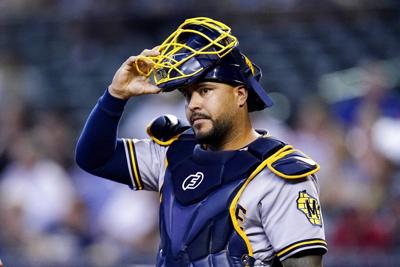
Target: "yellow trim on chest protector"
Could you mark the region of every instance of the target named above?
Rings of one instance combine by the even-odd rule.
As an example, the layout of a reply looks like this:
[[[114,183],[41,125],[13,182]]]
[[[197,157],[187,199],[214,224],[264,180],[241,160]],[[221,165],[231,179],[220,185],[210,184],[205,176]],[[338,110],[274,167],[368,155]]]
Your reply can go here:
[[[316,172],[320,169],[319,165],[315,162],[316,168],[308,172],[302,174],[296,175],[289,175],[279,172],[272,167],[272,164],[286,156],[296,151],[293,147],[289,145],[285,145],[285,146],[266,159],[252,172],[233,199],[230,205],[229,209],[231,220],[233,224],[235,230],[244,241],[246,245],[248,252],[248,256],[253,256],[253,250],[249,240],[245,233],[244,229],[241,228],[238,220],[235,214],[236,208],[241,195],[250,182],[266,167],[274,173],[281,177],[288,179],[294,179],[303,178]],[[309,158],[303,158],[306,159],[312,160]]]
[[[151,123],[147,126],[146,131],[147,133],[152,140],[156,143],[162,146],[168,146],[172,144],[172,143],[178,139],[181,134],[182,133],[179,133],[176,135],[170,138],[169,140],[163,141],[155,137],[152,133],[150,129],[151,127]]]
[[[304,178],[319,171],[320,167],[318,163],[317,163],[309,157],[303,154],[302,156],[295,156],[297,160],[302,161],[310,165],[315,166],[315,168],[307,172],[302,173],[298,174],[287,174],[279,171],[275,168],[273,166],[274,163],[283,158],[293,153],[298,151],[291,146],[290,145],[286,145],[281,149],[275,153],[267,159],[271,159],[271,161],[267,166],[271,172],[272,172],[280,177],[287,179],[299,179]]]
[[[179,138],[180,134],[178,134],[175,136],[174,136],[170,139],[166,141],[162,141],[158,139],[154,136],[153,136],[149,130],[147,132],[151,139],[158,144],[162,146],[168,146],[170,145]]]

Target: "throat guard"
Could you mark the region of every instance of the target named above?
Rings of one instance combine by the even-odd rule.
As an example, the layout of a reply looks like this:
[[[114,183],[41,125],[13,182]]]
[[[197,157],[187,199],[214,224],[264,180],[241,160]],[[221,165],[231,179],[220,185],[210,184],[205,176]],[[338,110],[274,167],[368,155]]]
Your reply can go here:
[[[160,224],[161,242],[156,266],[176,267],[195,266],[201,267],[224,266],[253,266],[252,248],[236,215],[237,202],[244,189],[251,180],[266,167],[284,178],[291,179],[302,179],[318,170],[318,165],[312,166],[305,161],[301,164],[295,162],[296,157],[300,158],[304,156],[282,142],[272,138],[260,138],[251,143],[245,150],[213,152],[202,149],[196,141],[191,129],[183,133],[170,146],[167,153],[168,166],[166,170],[162,192],[162,201],[160,211]]]

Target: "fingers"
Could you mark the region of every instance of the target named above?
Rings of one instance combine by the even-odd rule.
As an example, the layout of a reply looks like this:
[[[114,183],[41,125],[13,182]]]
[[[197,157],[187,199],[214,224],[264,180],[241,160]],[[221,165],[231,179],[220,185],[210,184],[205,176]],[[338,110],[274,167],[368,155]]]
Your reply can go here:
[[[127,69],[131,69],[132,67],[136,67],[140,69],[142,72],[146,73],[153,65],[153,61],[149,59],[146,58],[148,57],[152,57],[157,56],[161,53],[157,50],[159,46],[157,46],[152,49],[145,49],[137,56],[132,56],[127,59],[123,64],[129,68]]]
[[[140,94],[156,94],[160,92],[161,92],[161,88],[160,88],[153,84],[147,81],[149,80],[145,79],[144,80],[137,84],[136,85],[137,90],[141,92]]]
[[[156,94],[160,92],[161,92],[162,89],[158,87],[158,86],[151,82],[149,78],[144,78],[143,81],[142,85],[144,86],[144,91],[148,94]]]
[[[146,89],[147,93],[152,94],[156,94],[162,91],[161,90],[159,87],[158,87],[154,85],[150,85],[152,86],[148,86],[147,91]]]
[[[159,55],[159,51],[158,50],[159,46],[157,46],[151,49],[145,49],[137,56],[131,56],[124,62],[128,65],[131,65],[140,57],[156,56]]]
[[[127,68],[129,69],[135,66],[135,63],[138,58],[138,56],[131,56],[123,63],[122,67],[123,66],[129,67]]]
[[[152,50],[157,51],[159,51],[159,49],[161,45],[158,45],[154,47],[153,46]]]
[[[136,69],[139,74],[144,76],[148,76],[154,63],[150,60],[144,57],[139,57],[135,62],[136,66],[135,64]]]
[[[143,76],[147,76],[151,69],[153,65],[153,62],[149,59],[144,56],[140,55],[138,56],[132,56],[130,57],[124,62],[123,67],[127,70],[131,72],[135,75]]]
[[[135,62],[138,57],[139,56],[130,56],[124,63],[124,64],[131,65]]]
[[[156,49],[154,49],[158,47],[157,46],[155,47],[154,48],[150,50],[151,49],[146,49],[142,51],[140,55],[143,56],[147,56],[145,57],[151,56],[155,56],[159,55],[159,51]]]

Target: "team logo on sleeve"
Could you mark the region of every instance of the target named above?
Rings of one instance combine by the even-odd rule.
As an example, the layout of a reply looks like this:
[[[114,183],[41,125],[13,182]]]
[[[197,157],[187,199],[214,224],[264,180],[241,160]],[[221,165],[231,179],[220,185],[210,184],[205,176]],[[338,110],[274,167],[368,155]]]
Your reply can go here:
[[[317,199],[313,197],[306,192],[306,190],[299,192],[299,196],[297,200],[297,208],[302,212],[303,212],[311,224],[319,226],[322,226],[321,213],[321,209]]]
[[[192,174],[187,177],[183,182],[182,184],[182,188],[185,192],[188,189],[194,189],[198,187],[201,183],[203,181],[204,175],[202,172],[197,172],[196,174]]]

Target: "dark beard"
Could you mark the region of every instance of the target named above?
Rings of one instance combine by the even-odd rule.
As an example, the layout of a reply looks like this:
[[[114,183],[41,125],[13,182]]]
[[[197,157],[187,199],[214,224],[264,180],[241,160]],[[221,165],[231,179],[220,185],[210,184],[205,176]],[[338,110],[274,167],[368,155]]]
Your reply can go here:
[[[212,121],[213,125],[212,129],[208,132],[200,135],[195,133],[196,137],[196,138],[200,144],[204,144],[208,145],[213,149],[219,149],[219,147],[221,147],[230,131],[232,130],[232,124],[229,120],[225,119],[226,120],[218,121],[220,120]]]

